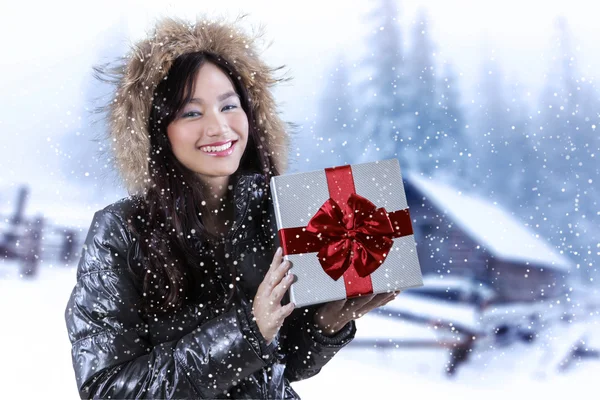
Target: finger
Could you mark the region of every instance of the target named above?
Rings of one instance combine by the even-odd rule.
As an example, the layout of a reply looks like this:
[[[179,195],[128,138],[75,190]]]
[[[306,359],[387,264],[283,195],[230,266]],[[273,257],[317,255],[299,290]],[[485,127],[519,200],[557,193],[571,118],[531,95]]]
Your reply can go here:
[[[279,307],[275,314],[277,319],[277,323],[280,327],[282,325],[284,320],[292,313],[295,308],[295,304],[290,302],[287,305]]]
[[[269,269],[266,274],[265,277],[277,269],[277,268],[281,263],[283,259],[282,248],[278,247],[277,251],[275,253],[271,264]]]
[[[342,318],[351,319],[355,319],[357,316],[356,311],[360,309],[373,298],[374,295],[364,296],[365,297],[355,298],[349,299],[343,309],[338,315]]]
[[[395,296],[392,292],[391,294],[387,293],[383,293],[376,296],[369,302],[362,307],[355,311],[358,318],[359,318],[376,308],[380,307],[393,299]]]
[[[269,278],[269,286],[272,291],[282,280],[288,271],[291,267],[291,262],[288,260],[284,260],[271,274]]]
[[[295,303],[291,302],[286,305],[281,307],[281,312],[284,319],[288,317],[294,311],[295,307]]]
[[[379,307],[383,307],[385,306],[393,300],[393,299],[394,298],[390,299],[381,304]]]
[[[349,299],[343,299],[330,303],[330,307],[332,311],[338,312],[338,313],[343,310],[344,306],[345,307],[348,300]]]
[[[385,301],[384,301],[382,305],[383,305],[387,304],[395,299],[397,295],[394,295],[392,296]]]
[[[381,304],[394,297],[395,295],[393,292],[391,293],[383,293],[379,294],[372,299],[367,305],[375,305],[377,306]]]
[[[396,294],[392,293],[385,293],[375,299],[365,306],[372,308],[375,308],[380,306],[394,299]]]
[[[348,299],[345,298],[340,300],[329,302],[325,304],[317,310],[317,313],[322,313],[326,311],[331,313],[334,314],[340,312],[344,307],[345,306]]]
[[[395,295],[391,298],[394,299],[398,296],[398,295],[402,293],[402,292],[400,289],[399,291],[395,291],[393,294]]]
[[[372,300],[375,296],[375,294],[369,294],[371,295],[366,295],[349,299],[346,303],[343,311],[346,312],[352,312],[363,307],[365,304]]]
[[[269,297],[273,290],[279,283],[289,268],[290,266],[290,261],[285,260],[278,265],[276,269],[270,270],[265,276],[263,280],[263,284],[265,285],[266,289],[266,293]]]
[[[286,275],[272,291],[272,300],[275,304],[279,304],[288,289],[294,281],[294,275],[290,273],[290,274]]]

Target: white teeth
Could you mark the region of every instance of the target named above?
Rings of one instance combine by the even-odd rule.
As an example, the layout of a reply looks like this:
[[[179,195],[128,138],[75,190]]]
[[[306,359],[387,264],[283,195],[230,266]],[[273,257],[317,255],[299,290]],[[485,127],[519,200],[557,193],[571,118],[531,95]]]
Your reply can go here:
[[[231,147],[232,146],[232,142],[227,142],[229,143],[219,146],[209,146],[201,147],[201,150],[207,152],[218,152],[223,151]]]

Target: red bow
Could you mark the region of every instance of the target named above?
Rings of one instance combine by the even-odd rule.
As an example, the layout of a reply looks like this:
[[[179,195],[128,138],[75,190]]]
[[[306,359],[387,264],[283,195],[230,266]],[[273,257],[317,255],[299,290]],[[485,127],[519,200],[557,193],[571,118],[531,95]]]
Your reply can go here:
[[[394,229],[385,208],[378,208],[369,200],[355,193],[351,193],[346,204],[339,204],[330,198],[323,204],[307,225],[306,230],[316,234],[327,242],[318,250],[318,259],[324,270],[333,280],[338,280],[350,266],[354,267],[360,277],[367,277],[382,264],[393,244]]]

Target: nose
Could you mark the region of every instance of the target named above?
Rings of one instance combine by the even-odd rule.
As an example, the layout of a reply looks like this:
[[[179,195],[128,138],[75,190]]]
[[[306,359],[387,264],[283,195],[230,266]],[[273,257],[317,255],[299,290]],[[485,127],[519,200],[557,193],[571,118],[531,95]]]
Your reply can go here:
[[[226,120],[224,116],[217,112],[207,112],[205,115],[205,134],[208,136],[218,136],[222,135],[228,131],[228,126]]]

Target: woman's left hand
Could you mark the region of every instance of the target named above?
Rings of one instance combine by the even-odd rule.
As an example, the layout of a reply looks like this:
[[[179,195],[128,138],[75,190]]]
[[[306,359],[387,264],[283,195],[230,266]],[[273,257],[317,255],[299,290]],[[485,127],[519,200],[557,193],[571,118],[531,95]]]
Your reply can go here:
[[[389,293],[373,294],[350,299],[344,299],[328,303],[319,308],[314,315],[314,321],[318,328],[327,336],[333,336],[338,332],[349,322],[359,318],[376,308],[384,305],[395,298],[400,292],[400,291]]]

